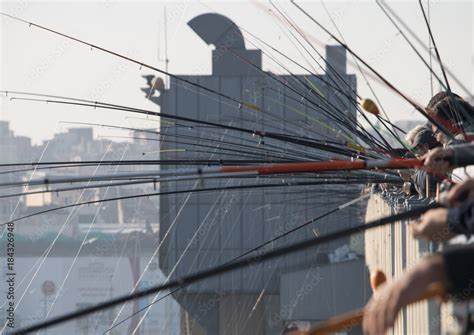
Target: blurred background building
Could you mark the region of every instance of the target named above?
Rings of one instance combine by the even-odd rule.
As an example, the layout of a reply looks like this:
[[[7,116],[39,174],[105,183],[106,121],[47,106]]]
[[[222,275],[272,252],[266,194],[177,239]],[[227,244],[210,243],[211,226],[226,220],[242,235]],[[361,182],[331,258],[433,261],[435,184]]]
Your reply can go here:
[[[259,107],[267,112],[256,111],[215,96],[201,89],[170,77],[169,87],[165,87],[160,77],[146,76],[148,87],[142,90],[156,103],[164,113],[267,132],[293,133],[300,136],[308,135],[302,125],[308,126],[320,134],[328,135],[330,131],[320,124],[333,124],[324,114],[317,115],[291,90],[282,83],[298,86],[298,81],[308,83],[316,92],[307,92],[315,100],[324,106],[324,99],[336,106],[355,122],[356,116],[355,106],[356,76],[346,73],[346,52],[340,46],[326,46],[326,71],[324,75],[274,75],[262,71],[262,51],[247,49],[241,30],[226,17],[216,14],[203,14],[187,23],[205,43],[212,45],[212,73],[208,75],[185,75],[180,77]],[[297,325],[308,325],[363,305],[370,295],[363,257],[351,250],[347,239],[233,273],[182,288],[174,294],[182,309],[182,333],[187,334],[273,334]],[[160,254],[160,267],[167,276],[172,279],[232,260],[251,249],[300,224],[323,213],[333,206],[360,196],[360,187],[325,184],[314,187],[281,187],[276,190],[225,191],[184,194],[160,198],[160,238],[163,244]],[[161,123],[161,137],[172,139],[163,143],[162,159],[226,160],[239,158],[239,153],[221,151],[214,153],[206,147],[208,138],[188,145],[174,140],[197,134],[195,128]],[[338,212],[267,246],[266,250],[302,239],[360,223],[361,214],[356,206]],[[283,146],[288,152],[305,150],[299,145],[272,141],[262,137],[208,127],[206,138],[212,133],[216,139],[233,141],[254,148],[255,155],[246,157],[252,159],[268,159],[256,143],[269,149],[273,145]],[[231,184],[227,180],[205,181],[200,186],[207,187],[237,186],[252,183],[254,179],[239,178]],[[195,189],[200,185],[195,181],[162,184],[161,191]],[[348,84],[347,96],[341,95],[331,86],[331,82]],[[297,192],[301,200],[292,200],[291,192]],[[180,167],[172,165],[160,168],[173,170]],[[275,181],[262,179],[260,185]],[[349,273],[352,280],[346,280]],[[341,263],[333,267],[331,263]]]

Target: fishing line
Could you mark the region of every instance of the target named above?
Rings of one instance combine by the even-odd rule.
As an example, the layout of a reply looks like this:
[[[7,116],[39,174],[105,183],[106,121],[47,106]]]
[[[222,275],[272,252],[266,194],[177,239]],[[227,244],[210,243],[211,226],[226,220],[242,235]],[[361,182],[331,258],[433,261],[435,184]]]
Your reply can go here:
[[[176,279],[171,281],[166,284],[154,286],[147,289],[138,291],[131,294],[117,297],[90,307],[64,314],[34,325],[16,331],[15,334],[24,334],[46,328],[97,312],[101,310],[110,308],[119,304],[134,300],[166,290],[175,288],[197,282],[221,274],[271,260],[276,258],[312,247],[374,228],[418,216],[429,210],[442,207],[439,203],[435,202],[431,204],[386,217],[363,224],[348,228],[339,230],[325,235],[308,239],[269,251],[256,256],[246,257],[234,262],[217,266],[203,271],[199,271]]]
[[[342,46],[365,66],[377,76],[390,88],[423,115],[433,124],[435,125],[444,133],[451,139],[453,137],[451,133],[447,130],[445,126],[426,112],[424,108],[399,90],[390,82],[386,79],[377,71],[353,51],[349,46],[345,44],[341,41],[326,28],[316,20],[300,6],[293,0],[290,2],[297,8],[319,27],[335,40],[338,43]]]
[[[301,229],[326,217],[334,213],[352,205],[363,200],[367,198],[372,195],[368,193],[350,201],[342,204],[322,214],[321,215],[303,223],[269,240],[250,249],[236,257],[235,257],[224,263],[224,265],[234,262],[280,239]],[[186,285],[182,285],[159,299],[154,301],[132,314],[123,319],[106,330],[103,334],[105,334],[147,309],[151,306],[159,302],[175,293],[180,290],[186,287]]]

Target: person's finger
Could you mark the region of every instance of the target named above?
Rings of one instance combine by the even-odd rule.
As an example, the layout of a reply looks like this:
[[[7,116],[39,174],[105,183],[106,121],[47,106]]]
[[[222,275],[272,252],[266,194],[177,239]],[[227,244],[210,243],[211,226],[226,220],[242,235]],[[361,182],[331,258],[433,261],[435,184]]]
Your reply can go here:
[[[417,239],[421,236],[422,236],[422,231],[419,227],[419,225],[415,225],[410,225],[409,230],[410,228],[413,237]]]
[[[466,183],[464,183],[462,184],[454,187],[448,192],[448,196],[447,197],[449,202],[457,202],[462,200],[462,199],[465,195],[467,189],[466,187]]]
[[[450,189],[447,194],[447,200],[450,202],[456,201],[459,196],[460,191],[459,190],[461,186],[462,185],[456,185]]]

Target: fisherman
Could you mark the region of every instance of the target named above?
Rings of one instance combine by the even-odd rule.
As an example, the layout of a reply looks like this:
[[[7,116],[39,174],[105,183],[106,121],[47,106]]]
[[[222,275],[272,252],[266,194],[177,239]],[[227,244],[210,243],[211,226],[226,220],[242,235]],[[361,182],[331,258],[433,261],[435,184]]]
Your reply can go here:
[[[442,147],[442,144],[436,140],[435,136],[432,130],[425,125],[418,125],[409,132],[408,133],[405,138],[408,144],[412,149],[412,150],[417,157],[421,157],[428,153],[431,150],[438,147]],[[436,192],[436,184],[442,180],[430,174],[428,174],[426,170],[419,169],[414,172],[414,174],[408,176],[407,180],[410,180],[404,186],[404,191],[409,194],[413,194],[413,188],[421,196],[433,196]],[[429,194],[427,194],[427,189],[426,185],[427,179],[429,184]],[[400,172],[403,179],[407,175]]]
[[[455,93],[450,93],[443,91],[433,96],[430,100],[427,106],[427,111],[431,117],[446,128],[455,138],[450,138],[443,132],[435,124],[431,124],[432,129],[436,136],[437,140],[446,146],[464,142],[466,140],[464,134],[474,131],[474,110],[472,106]]]
[[[363,329],[366,334],[384,334],[386,330],[392,327],[400,310],[405,306],[413,302],[432,284],[440,284],[452,300],[457,301],[465,300],[474,296],[474,244],[454,246],[442,252],[426,257],[396,280],[381,287],[364,309]],[[414,235],[419,238],[423,238],[439,242],[445,241],[459,234],[474,234],[474,178],[452,188],[448,193],[447,200],[454,207],[447,209],[433,209],[424,214],[420,220],[412,224],[412,230]]]
[[[435,134],[437,139],[444,145],[445,149],[438,148],[429,153],[425,158],[425,166],[435,173],[444,174],[452,171],[452,178],[454,182],[459,182],[468,179],[471,175],[474,176],[474,166],[466,166],[462,168],[453,169],[458,166],[459,161],[470,157],[474,157],[474,149],[470,149],[469,146],[463,146],[458,148],[457,145],[469,142],[473,139],[472,132],[474,129],[474,107],[454,93],[443,92],[439,92],[429,102],[427,108],[430,115],[446,127],[454,136],[454,138],[450,138],[434,125],[432,125],[432,129]]]
[[[441,284],[445,292],[454,300],[465,300],[474,296],[474,244],[456,246],[430,256],[426,257],[396,280],[381,287],[367,305],[364,312],[363,329],[366,334],[383,334],[394,325],[397,315],[403,307],[413,302],[433,283]],[[452,145],[467,140],[465,134],[472,126],[473,107],[456,95],[445,92],[440,92],[431,99],[428,105],[429,113],[455,135],[455,140],[449,138],[434,125],[431,127],[438,141],[444,144],[446,148],[435,148],[424,156],[424,165],[432,171],[444,174],[460,166],[465,166],[474,162],[474,144]],[[447,195],[447,201],[453,207],[435,209],[428,211],[418,220],[413,222],[410,226],[414,237],[426,239],[438,242],[444,242],[460,234],[468,236],[474,232],[474,179],[470,179],[454,186]]]

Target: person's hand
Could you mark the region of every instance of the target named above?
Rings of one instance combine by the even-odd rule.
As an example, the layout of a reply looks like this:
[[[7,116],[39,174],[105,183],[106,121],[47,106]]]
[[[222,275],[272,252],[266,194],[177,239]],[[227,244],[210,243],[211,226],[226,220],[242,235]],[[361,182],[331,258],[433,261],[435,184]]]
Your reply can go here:
[[[423,157],[424,161],[424,166],[434,173],[444,174],[450,171],[454,167],[450,164],[453,161],[454,153],[452,149],[448,148],[435,148],[428,153]]]
[[[411,269],[404,273],[401,277],[390,283],[385,284],[378,289],[376,294],[369,302],[364,309],[363,326],[364,333],[370,335],[379,335],[383,334],[394,325],[397,315],[403,307],[418,300],[431,284],[435,283],[439,283],[442,287],[446,287],[446,278],[444,272],[443,256],[439,255],[434,255],[423,259]]]
[[[417,239],[422,239],[434,241],[438,243],[444,242],[454,237],[456,234],[450,231],[447,224],[447,214],[448,210],[444,208],[439,208],[437,209],[433,209],[427,212],[420,217],[420,219],[412,221],[409,227],[410,227],[413,237]]]
[[[384,334],[387,329],[392,328],[399,312],[403,306],[403,301],[407,300],[405,297],[406,295],[403,280],[399,280],[391,283],[387,283],[380,286],[364,309],[363,328],[365,334],[374,335]]]
[[[447,198],[448,202],[453,206],[457,206],[462,202],[470,199],[474,199],[474,179],[470,179],[460,184],[455,185],[448,193]]]

